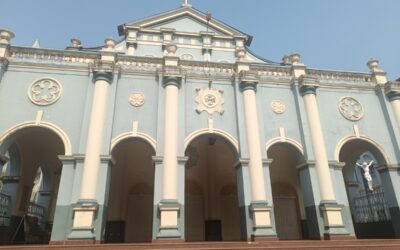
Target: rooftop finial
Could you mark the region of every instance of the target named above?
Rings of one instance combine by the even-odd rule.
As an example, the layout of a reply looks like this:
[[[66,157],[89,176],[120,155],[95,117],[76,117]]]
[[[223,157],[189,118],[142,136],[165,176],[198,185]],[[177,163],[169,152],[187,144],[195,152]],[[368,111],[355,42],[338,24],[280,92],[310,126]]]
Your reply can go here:
[[[188,6],[190,7],[192,5],[190,5],[188,0],[184,0],[184,3],[182,5],[183,7]]]

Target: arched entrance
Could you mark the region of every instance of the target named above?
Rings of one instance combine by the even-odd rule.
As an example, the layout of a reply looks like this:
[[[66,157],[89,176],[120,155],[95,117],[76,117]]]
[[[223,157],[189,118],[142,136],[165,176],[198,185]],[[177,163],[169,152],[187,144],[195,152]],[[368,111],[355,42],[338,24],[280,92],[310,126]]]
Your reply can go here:
[[[235,164],[238,160],[236,151],[233,146],[224,138],[213,134],[199,135],[191,141],[186,149],[185,155],[189,158],[185,166],[185,239],[188,241],[231,241],[240,240],[240,222],[236,178]]]
[[[355,231],[357,238],[390,238],[394,237],[392,223],[384,188],[379,171],[379,166],[383,166],[387,164],[384,156],[380,150],[374,145],[366,140],[358,139],[353,139],[346,142],[341,148],[339,154],[339,160],[345,163],[343,170],[343,175],[346,186],[347,195],[349,202]]]
[[[282,240],[296,240],[306,238],[305,236],[307,232],[306,225],[306,217],[303,202],[303,195],[300,184],[300,179],[296,168],[304,159],[301,153],[295,147],[288,143],[276,143],[268,148],[267,155],[273,161],[270,165],[270,171],[272,191],[274,208],[275,222],[278,238]]]
[[[147,142],[139,138],[128,138],[121,141],[113,148],[112,153],[115,163],[111,170],[111,177],[109,193],[106,230],[105,239],[106,243],[151,242],[152,238],[153,201],[154,185],[154,168],[152,158],[155,154],[153,147]]]
[[[47,128],[36,126],[27,126],[14,132],[4,139],[0,149],[4,164],[1,171],[1,179],[0,204],[1,210],[0,233],[3,237],[1,240],[3,244],[27,244],[48,243],[51,231],[61,172],[62,164],[58,158],[58,155],[65,155],[65,146],[62,140],[57,133]]]

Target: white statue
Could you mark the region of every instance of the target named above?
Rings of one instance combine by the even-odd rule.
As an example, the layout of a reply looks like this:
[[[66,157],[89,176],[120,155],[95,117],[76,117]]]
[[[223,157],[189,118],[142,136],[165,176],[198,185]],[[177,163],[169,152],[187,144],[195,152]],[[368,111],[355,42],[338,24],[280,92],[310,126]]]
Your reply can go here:
[[[370,172],[370,166],[371,166],[373,162],[372,159],[369,163],[365,161],[361,164],[360,165],[357,161],[356,165],[363,169],[364,173],[364,177],[368,184],[368,187],[370,191],[373,191],[372,182],[372,178]]]

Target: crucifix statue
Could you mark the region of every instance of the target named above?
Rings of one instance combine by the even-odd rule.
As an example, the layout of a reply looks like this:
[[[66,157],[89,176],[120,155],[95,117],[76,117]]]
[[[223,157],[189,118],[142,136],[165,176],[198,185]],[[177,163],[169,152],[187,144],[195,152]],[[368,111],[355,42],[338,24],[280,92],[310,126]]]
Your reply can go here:
[[[372,178],[370,172],[370,166],[371,166],[373,162],[372,160],[368,163],[367,161],[363,161],[362,164],[359,164],[357,161],[356,165],[363,169],[364,173],[364,177],[368,184],[368,187],[370,191],[373,191],[372,182]]]

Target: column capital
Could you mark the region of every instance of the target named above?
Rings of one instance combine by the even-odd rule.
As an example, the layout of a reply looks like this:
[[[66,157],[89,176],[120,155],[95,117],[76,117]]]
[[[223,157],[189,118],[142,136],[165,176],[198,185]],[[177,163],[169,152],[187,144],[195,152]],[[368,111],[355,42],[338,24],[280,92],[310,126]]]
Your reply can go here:
[[[163,87],[165,87],[169,85],[174,85],[178,87],[179,88],[180,88],[182,80],[182,78],[177,76],[164,76],[162,81]]]
[[[94,71],[93,74],[93,82],[100,81],[98,80],[103,80],[109,83],[110,84],[112,83],[113,75],[113,73],[112,72],[102,71]]]
[[[259,77],[256,71],[240,71],[239,76],[240,84],[239,86],[241,91],[247,90],[248,89],[252,89],[255,91],[256,91],[256,87],[259,82]]]
[[[313,76],[311,76],[303,75],[299,77],[299,86],[301,93],[303,96],[309,94],[316,94],[316,90],[319,86],[319,83],[317,77]]]
[[[107,62],[99,60],[95,62],[92,69],[93,71],[93,82],[95,82],[99,80],[103,80],[109,82],[107,83],[112,83],[113,75],[115,64],[114,62]]]
[[[389,99],[389,101],[400,100],[400,82],[394,81],[390,81],[385,84],[385,93],[386,95]]]

